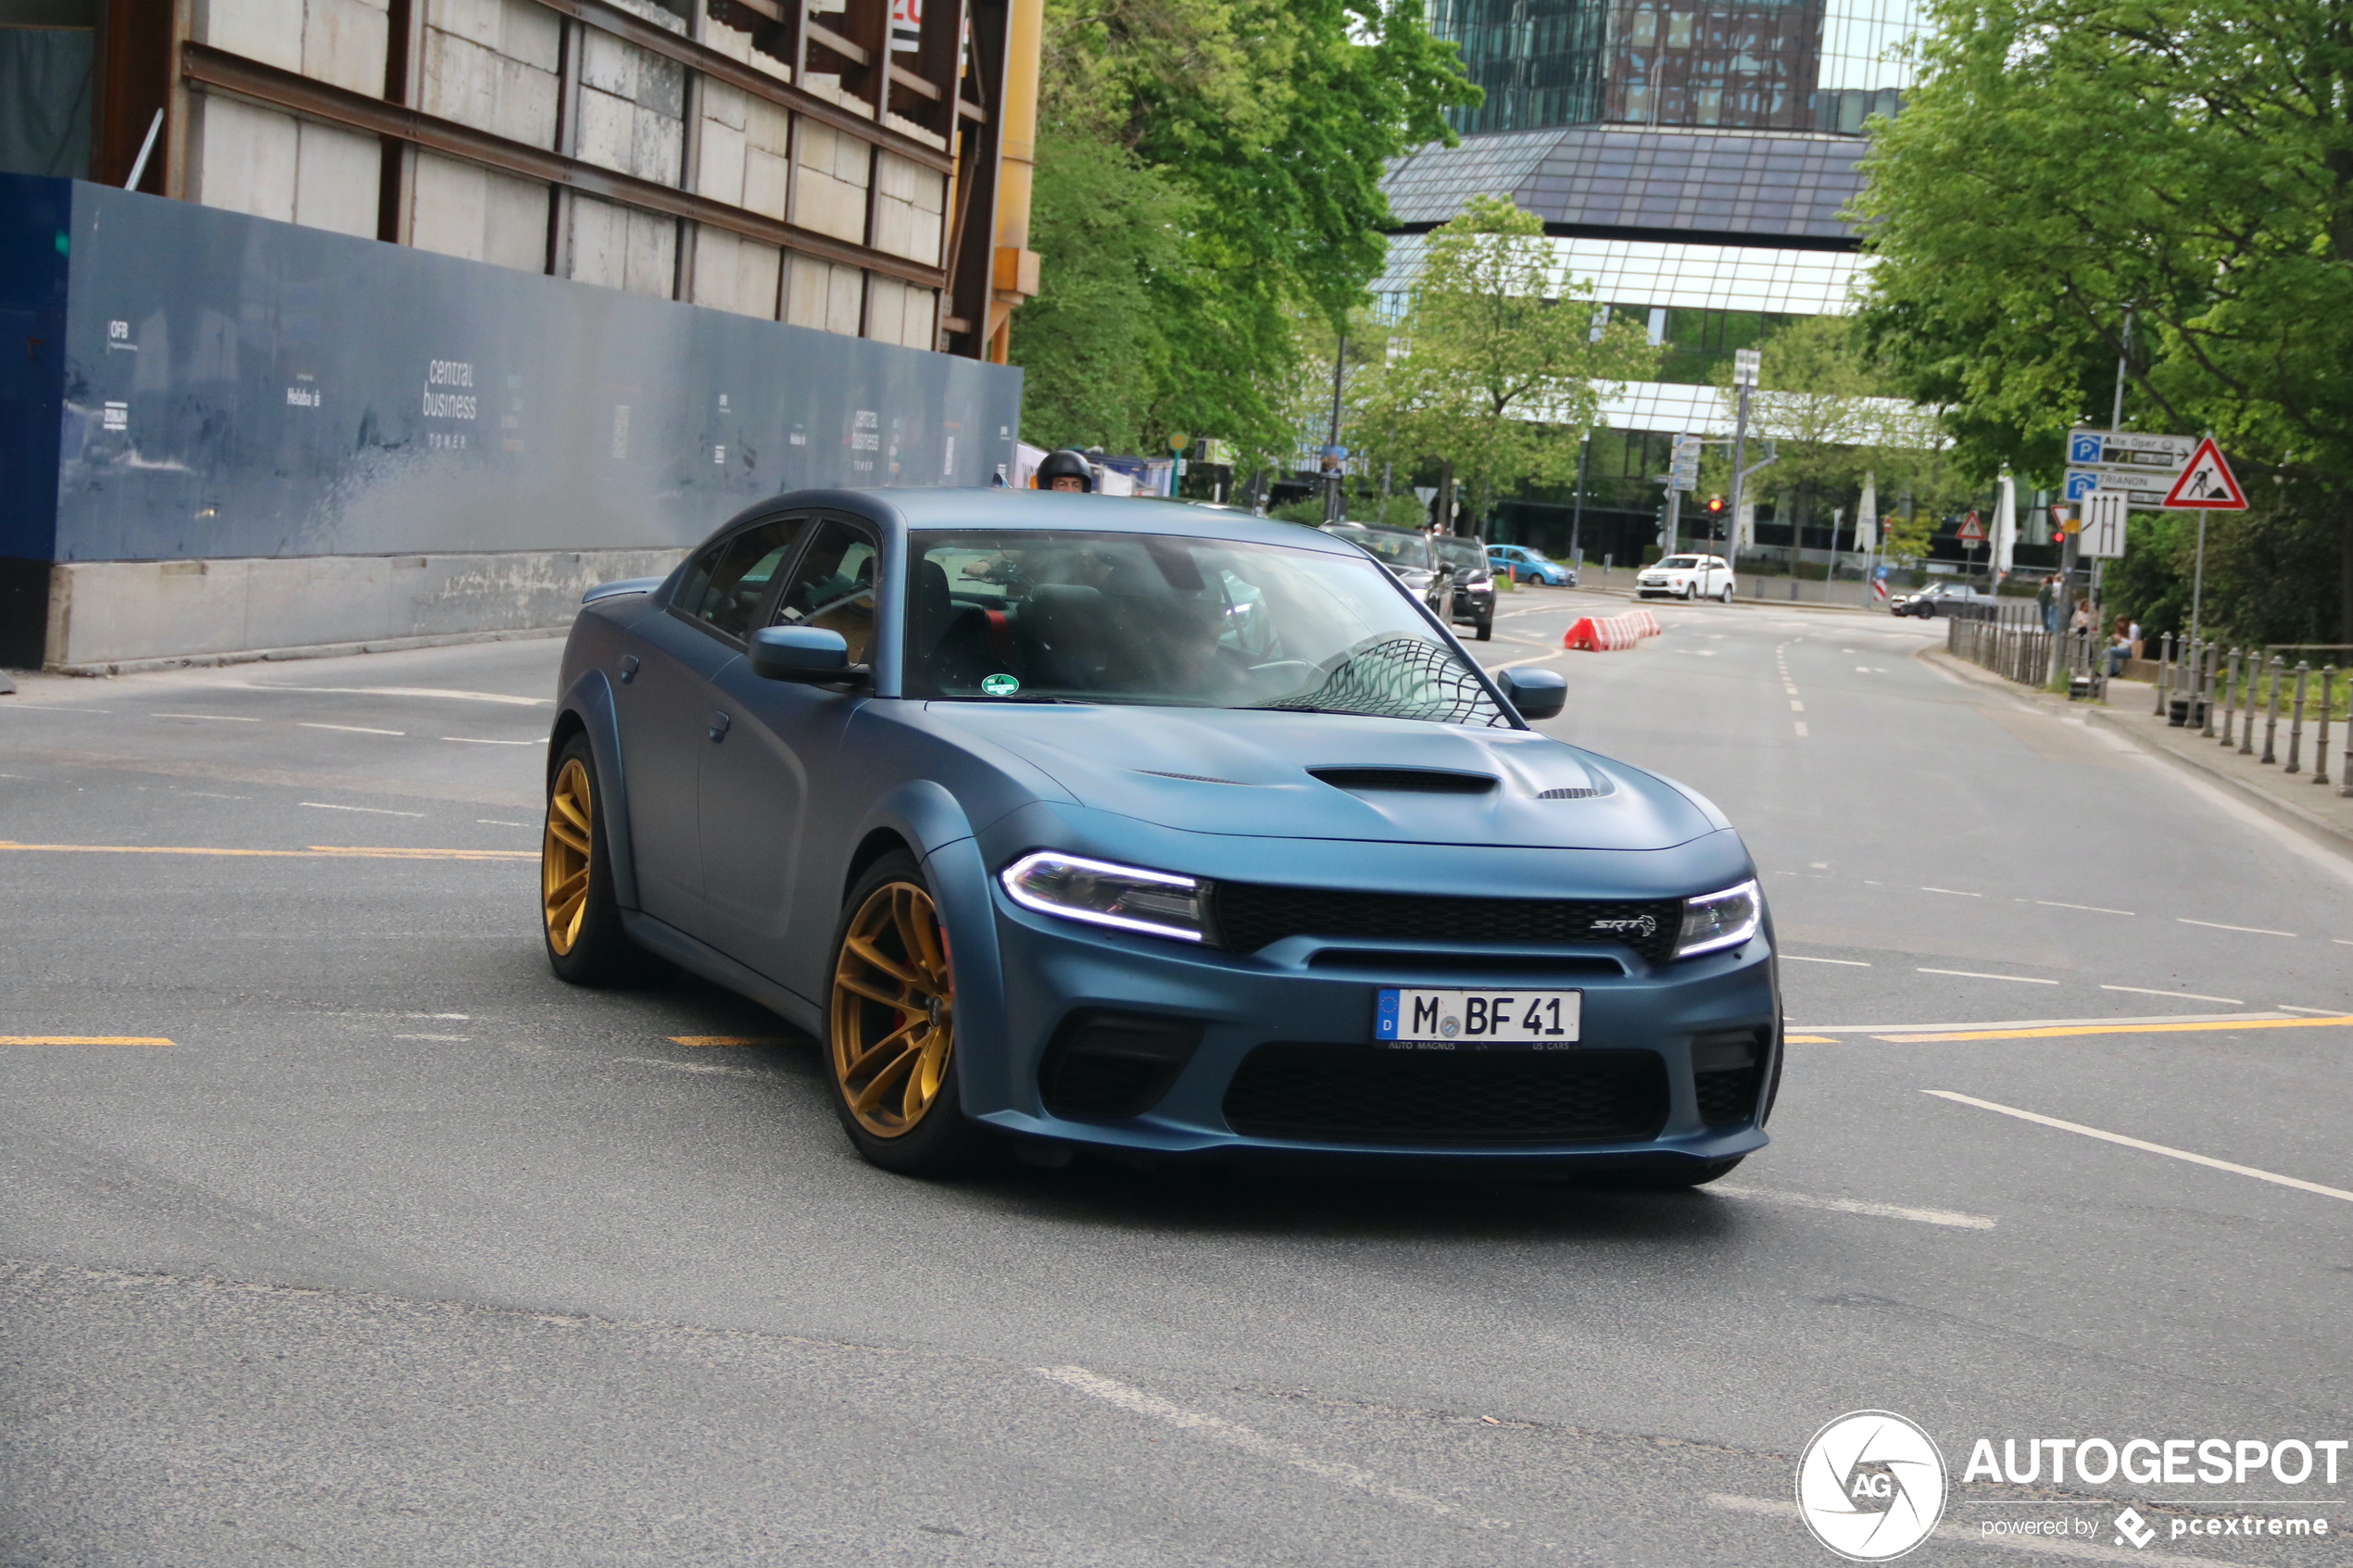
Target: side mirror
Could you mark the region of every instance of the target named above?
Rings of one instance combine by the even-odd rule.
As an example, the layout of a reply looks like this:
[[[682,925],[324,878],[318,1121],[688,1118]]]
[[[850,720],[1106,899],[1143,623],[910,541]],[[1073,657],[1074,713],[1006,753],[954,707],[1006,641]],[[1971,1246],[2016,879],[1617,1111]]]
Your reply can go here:
[[[1567,681],[1559,671],[1534,668],[1504,670],[1494,678],[1498,688],[1524,720],[1532,721],[1555,718],[1566,705]]]
[[[838,632],[808,626],[774,626],[758,629],[751,635],[749,658],[754,673],[765,679],[808,683],[837,682],[853,674],[845,640]]]

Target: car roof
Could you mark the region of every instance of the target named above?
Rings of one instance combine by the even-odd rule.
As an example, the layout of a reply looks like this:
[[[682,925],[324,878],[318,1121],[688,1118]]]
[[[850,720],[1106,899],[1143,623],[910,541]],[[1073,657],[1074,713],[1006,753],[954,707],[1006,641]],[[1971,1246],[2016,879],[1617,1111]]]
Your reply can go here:
[[[889,529],[1081,532],[1168,535],[1256,542],[1353,556],[1358,548],[1313,527],[1254,517],[1238,508],[1164,501],[1159,505],[1138,505],[1139,497],[994,489],[809,490],[784,494],[741,515],[745,518],[808,508],[850,512]]]

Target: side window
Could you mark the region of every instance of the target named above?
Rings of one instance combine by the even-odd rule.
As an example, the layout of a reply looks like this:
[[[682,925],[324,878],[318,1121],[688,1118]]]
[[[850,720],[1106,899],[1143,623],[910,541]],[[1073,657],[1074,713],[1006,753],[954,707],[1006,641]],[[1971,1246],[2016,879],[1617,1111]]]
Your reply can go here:
[[[825,522],[800,559],[779,604],[776,619],[778,624],[812,626],[839,633],[846,641],[851,662],[865,662],[875,623],[875,579],[879,567],[876,546],[864,535],[840,522]]]
[[[761,600],[787,558],[806,520],[793,519],[761,523],[717,543],[695,565],[673,607],[680,613],[739,641],[748,636]]]

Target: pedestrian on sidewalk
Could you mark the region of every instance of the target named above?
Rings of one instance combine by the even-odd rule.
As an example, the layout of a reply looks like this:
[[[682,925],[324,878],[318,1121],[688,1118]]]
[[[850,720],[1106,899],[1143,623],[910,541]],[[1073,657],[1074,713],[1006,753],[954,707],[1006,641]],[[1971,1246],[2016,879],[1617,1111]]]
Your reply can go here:
[[[2106,673],[2110,679],[2121,675],[2123,664],[2133,656],[2133,628],[2127,617],[2120,615],[2115,619],[2107,653]]]
[[[2057,592],[2056,576],[2046,574],[2038,587],[2035,599],[2046,634],[2055,634],[2057,629]]]

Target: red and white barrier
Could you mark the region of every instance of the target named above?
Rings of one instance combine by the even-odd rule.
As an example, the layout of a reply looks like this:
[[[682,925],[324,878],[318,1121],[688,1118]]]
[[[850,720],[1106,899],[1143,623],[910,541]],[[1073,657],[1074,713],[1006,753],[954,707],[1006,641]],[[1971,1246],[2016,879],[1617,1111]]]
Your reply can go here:
[[[1645,608],[1635,608],[1610,617],[1584,617],[1570,626],[1563,641],[1566,649],[1582,651],[1613,651],[1633,647],[1643,638],[1659,634],[1662,630],[1653,614]]]

